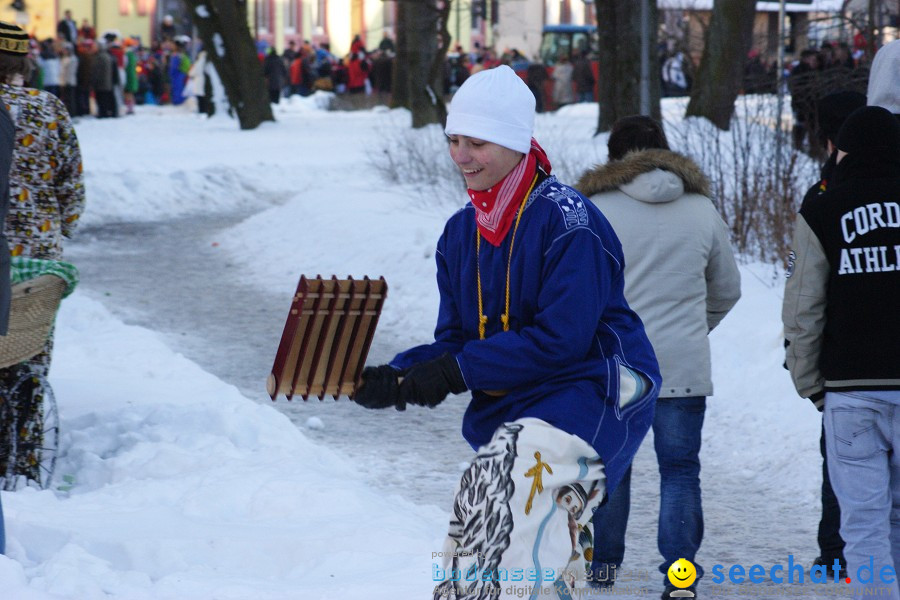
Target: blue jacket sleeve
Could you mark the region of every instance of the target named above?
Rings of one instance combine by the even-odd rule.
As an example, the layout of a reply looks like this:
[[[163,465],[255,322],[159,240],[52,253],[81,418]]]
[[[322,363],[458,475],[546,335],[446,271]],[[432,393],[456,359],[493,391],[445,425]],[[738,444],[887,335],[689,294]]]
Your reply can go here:
[[[466,343],[457,358],[465,380],[471,389],[492,390],[512,389],[545,379],[571,363],[583,361],[588,355],[610,294],[610,282],[618,261],[606,251],[600,237],[588,227],[576,227],[562,233],[550,243],[544,255],[540,290],[534,319],[519,330],[499,333],[484,340],[476,340]]]

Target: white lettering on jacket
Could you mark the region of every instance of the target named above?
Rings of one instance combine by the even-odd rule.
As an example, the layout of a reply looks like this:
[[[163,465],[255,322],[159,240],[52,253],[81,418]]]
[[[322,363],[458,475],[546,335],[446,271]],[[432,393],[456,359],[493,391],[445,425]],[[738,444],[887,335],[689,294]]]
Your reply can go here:
[[[855,238],[880,228],[900,228],[900,205],[896,202],[884,202],[882,203],[872,203],[858,207],[844,214],[840,220],[844,240],[848,243],[852,242]]]
[[[892,272],[897,270],[900,263],[900,245],[894,245],[892,249],[887,246],[880,246],[857,248],[842,248],[838,273],[840,275],[852,274]]]

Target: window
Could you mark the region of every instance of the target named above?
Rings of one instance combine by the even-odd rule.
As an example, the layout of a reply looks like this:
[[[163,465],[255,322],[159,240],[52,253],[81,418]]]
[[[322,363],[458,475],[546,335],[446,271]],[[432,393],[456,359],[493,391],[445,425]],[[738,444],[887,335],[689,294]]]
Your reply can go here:
[[[317,0],[316,22],[316,26],[321,29],[323,33],[327,33],[327,7],[328,3],[327,0]]]
[[[285,33],[294,34],[301,30],[302,0],[287,0],[287,4],[285,14]]]
[[[383,0],[383,25],[385,30],[395,35],[396,16],[397,6],[395,0]]]
[[[570,56],[571,52],[572,37],[570,33],[544,33],[539,54],[541,61],[547,66],[551,66],[555,65],[560,55]]]
[[[254,8],[255,8],[257,29],[259,34],[267,34],[272,33],[274,29],[273,22],[274,15],[273,4],[273,0],[256,0]]]
[[[471,3],[471,16],[473,29],[477,28],[481,21],[484,17],[487,9],[486,4],[486,0],[473,0]]]
[[[560,15],[559,22],[561,24],[572,24],[572,16],[570,4],[568,0],[560,0],[559,15]]]
[[[366,31],[365,24],[363,0],[351,0],[350,7],[351,25],[351,33],[355,35],[360,35],[361,39],[365,41],[365,35]]]

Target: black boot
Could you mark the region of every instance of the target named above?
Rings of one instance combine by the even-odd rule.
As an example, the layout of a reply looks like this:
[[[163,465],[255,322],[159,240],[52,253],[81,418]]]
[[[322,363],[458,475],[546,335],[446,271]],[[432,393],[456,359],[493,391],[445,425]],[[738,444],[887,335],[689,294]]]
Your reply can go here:
[[[847,578],[846,562],[842,556],[836,557],[832,557],[818,556],[813,563],[813,567],[819,566],[823,566],[827,568],[828,581],[833,582],[834,580],[834,575],[833,566],[836,559],[841,566],[838,575],[838,581],[841,582]]]

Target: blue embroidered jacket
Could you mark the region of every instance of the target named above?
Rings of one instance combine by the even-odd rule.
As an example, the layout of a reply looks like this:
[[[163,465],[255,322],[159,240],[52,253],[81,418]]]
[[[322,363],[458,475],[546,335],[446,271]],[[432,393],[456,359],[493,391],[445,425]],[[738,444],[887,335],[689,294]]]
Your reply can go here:
[[[437,277],[441,300],[434,343],[416,347],[397,355],[390,364],[401,370],[448,353],[455,355],[472,398],[463,420],[463,436],[475,448],[488,443],[499,425],[525,417],[536,417],[591,444],[605,463],[608,493],[618,484],[651,424],[661,379],[656,358],[639,317],[629,307],[623,295],[624,258],[619,240],[603,214],[581,194],[550,176],[541,181],[528,199],[517,229],[514,224],[499,248],[482,240],[477,253],[474,207],[470,203],[449,219],[436,249]],[[640,398],[619,407],[619,364],[641,373],[654,384]],[[479,339],[478,274],[476,263],[479,254],[483,314],[487,316],[486,339]],[[509,295],[509,330],[504,332],[500,317],[505,311],[507,288]]]

